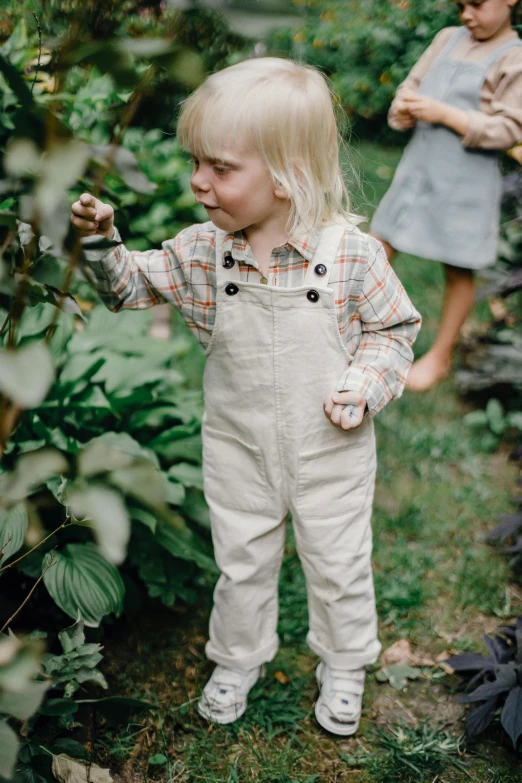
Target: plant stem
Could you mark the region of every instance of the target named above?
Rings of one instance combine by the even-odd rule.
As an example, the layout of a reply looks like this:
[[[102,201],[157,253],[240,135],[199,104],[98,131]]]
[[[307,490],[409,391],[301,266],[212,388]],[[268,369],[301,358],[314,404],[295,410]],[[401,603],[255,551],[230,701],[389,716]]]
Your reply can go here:
[[[50,561],[40,576],[37,580],[28,594],[22,603],[14,613],[5,623],[0,630],[2,634],[12,621],[22,609],[28,601],[38,585],[43,578],[48,569],[54,564],[54,553],[51,553],[51,557]]]
[[[36,21],[38,34],[39,46],[38,59],[36,68],[33,82],[31,88],[31,93],[32,93],[35,85],[41,62],[42,46],[42,33],[39,19],[33,11],[33,15]]]
[[[64,522],[47,536],[39,542],[31,549],[12,562],[0,568],[0,573],[6,570],[14,565],[33,552],[61,529],[68,525],[70,517],[68,517]]]

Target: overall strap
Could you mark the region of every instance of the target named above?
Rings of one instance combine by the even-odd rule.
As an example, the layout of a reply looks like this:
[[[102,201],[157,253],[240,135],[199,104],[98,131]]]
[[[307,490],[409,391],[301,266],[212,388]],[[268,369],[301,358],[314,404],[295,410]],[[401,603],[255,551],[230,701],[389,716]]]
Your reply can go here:
[[[447,56],[451,52],[465,35],[466,35],[467,29],[466,27],[461,27],[455,31],[446,44],[436,59]]]
[[[317,285],[328,286],[330,278],[336,259],[339,246],[347,229],[348,224],[332,224],[327,226],[322,229],[321,235],[313,257],[309,264],[304,280],[305,285]]]
[[[223,246],[224,240],[228,233],[218,228],[216,229],[215,250],[216,280],[218,284],[226,280],[231,281],[236,281],[240,280],[240,272],[238,262],[236,261],[230,265],[232,256],[223,257]]]
[[[484,68],[485,71],[489,69],[490,66],[504,54],[504,52],[515,46],[522,45],[522,40],[519,38],[510,41],[494,50],[490,55],[485,58],[477,63],[479,65]]]

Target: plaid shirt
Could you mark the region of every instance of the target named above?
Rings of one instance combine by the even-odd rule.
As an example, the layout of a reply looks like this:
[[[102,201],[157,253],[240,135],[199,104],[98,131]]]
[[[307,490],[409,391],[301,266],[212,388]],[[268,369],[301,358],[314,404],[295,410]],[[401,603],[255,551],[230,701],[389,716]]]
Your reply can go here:
[[[366,398],[370,415],[374,414],[393,398],[400,396],[413,358],[412,346],[420,326],[421,319],[389,264],[380,242],[351,226],[347,226],[329,282],[336,295],[335,301],[340,335],[354,359],[339,379],[337,390],[356,391]],[[168,301],[178,309],[204,349],[209,343],[216,317],[215,225],[208,223],[194,225],[182,231],[174,239],[163,242],[162,249],[144,252],[127,250],[122,244],[108,252],[89,250],[87,240],[84,250],[87,260],[97,279],[97,289],[107,307],[116,312],[123,308],[141,309]],[[302,285],[308,264],[312,260],[320,235],[320,229],[273,249],[267,279],[263,278],[258,263],[241,232],[225,237],[222,254],[231,254],[238,263],[242,279],[284,288]]]

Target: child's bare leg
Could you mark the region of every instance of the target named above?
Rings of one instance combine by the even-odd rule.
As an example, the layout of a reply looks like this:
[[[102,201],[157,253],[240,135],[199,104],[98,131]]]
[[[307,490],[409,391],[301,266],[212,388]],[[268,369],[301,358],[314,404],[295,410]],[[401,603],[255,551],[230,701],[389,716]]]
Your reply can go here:
[[[374,234],[369,234],[381,242],[385,250],[387,257],[388,261],[391,263],[397,252],[389,243],[378,236]]]
[[[442,313],[438,333],[435,341],[431,348],[419,361],[415,362],[407,379],[406,387],[413,391],[424,391],[430,388],[449,374],[451,367],[451,359],[454,348],[457,342],[460,330],[472,308],[474,303],[474,286],[473,271],[452,266],[444,265],[445,279],[445,286]]]
[[[149,328],[149,336],[165,340],[170,338],[172,333],[172,313],[170,304],[162,304],[155,307],[152,312],[152,322]]]

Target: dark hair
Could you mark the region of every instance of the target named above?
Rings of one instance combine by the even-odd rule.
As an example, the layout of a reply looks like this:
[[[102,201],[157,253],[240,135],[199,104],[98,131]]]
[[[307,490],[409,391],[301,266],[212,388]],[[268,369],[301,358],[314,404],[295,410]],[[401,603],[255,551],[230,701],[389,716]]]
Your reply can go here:
[[[511,15],[512,23],[513,27],[518,27],[522,25],[522,4],[521,0],[517,0],[519,1],[513,6]],[[520,29],[519,32],[522,32]]]

